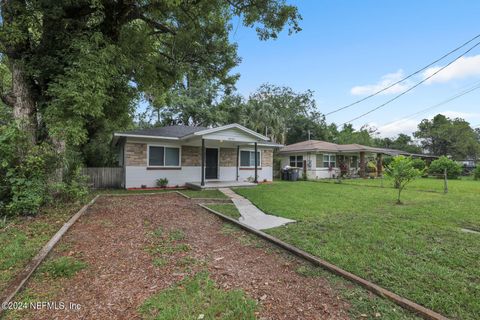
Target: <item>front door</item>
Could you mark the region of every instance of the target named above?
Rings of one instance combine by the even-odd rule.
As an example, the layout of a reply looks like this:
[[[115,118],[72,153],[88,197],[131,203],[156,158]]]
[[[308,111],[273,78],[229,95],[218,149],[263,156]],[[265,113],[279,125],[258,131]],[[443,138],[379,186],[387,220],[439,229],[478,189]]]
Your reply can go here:
[[[205,161],[205,178],[208,179],[218,179],[218,149],[212,148],[206,148]]]

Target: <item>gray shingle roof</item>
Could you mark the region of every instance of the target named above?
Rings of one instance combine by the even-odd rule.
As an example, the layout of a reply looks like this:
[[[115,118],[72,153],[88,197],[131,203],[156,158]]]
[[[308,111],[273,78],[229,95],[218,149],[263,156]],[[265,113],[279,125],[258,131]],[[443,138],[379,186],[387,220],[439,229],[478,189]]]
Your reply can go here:
[[[373,147],[356,144],[337,144],[323,141],[313,140],[309,140],[301,142],[285,146],[285,147],[280,149],[280,153],[301,152],[313,151],[328,152],[336,153],[341,152],[362,152],[382,153],[392,155],[397,155],[401,154],[405,155],[409,155],[409,153],[400,150],[380,148]]]
[[[193,126],[172,125],[174,126],[168,126],[156,128],[143,129],[121,132],[117,132],[120,134],[145,135],[143,136],[171,137],[175,137],[180,138],[196,132],[208,129],[207,127]]]

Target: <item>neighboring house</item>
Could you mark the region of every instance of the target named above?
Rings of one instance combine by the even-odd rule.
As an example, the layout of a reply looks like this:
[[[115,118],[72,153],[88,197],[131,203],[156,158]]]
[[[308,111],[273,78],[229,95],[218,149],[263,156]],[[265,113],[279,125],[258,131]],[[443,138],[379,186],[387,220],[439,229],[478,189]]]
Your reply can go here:
[[[274,148],[283,146],[272,142],[266,137],[238,124],[232,124],[214,128],[187,126],[169,126],[157,128],[114,133],[113,143],[120,148],[120,164],[124,169],[124,184],[125,188],[155,187],[157,179],[167,178],[169,186],[182,186],[186,185],[199,188],[208,187],[209,182],[237,182],[236,186],[241,182],[272,181],[273,153]]]
[[[372,147],[356,144],[344,144],[344,145],[315,140],[309,140],[285,146],[279,150],[279,154],[282,168],[286,166],[301,168],[303,175],[305,175],[310,179],[337,178],[341,173],[352,177],[356,176],[363,177],[367,176],[367,162],[374,161],[376,165],[376,174],[381,177],[383,168],[382,163],[383,155],[395,156],[398,155],[403,155],[422,158],[427,160],[435,157],[427,155],[416,154],[412,154],[400,150]]]
[[[464,168],[467,172],[472,170],[475,169],[478,163],[478,160],[475,160],[474,158],[471,158],[467,159],[458,161]]]

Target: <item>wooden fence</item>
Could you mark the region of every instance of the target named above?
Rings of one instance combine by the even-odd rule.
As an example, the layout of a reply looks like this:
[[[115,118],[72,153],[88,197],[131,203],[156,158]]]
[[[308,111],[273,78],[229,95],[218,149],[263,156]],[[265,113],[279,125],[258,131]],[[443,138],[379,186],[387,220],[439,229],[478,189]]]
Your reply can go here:
[[[96,189],[111,188],[122,188],[124,179],[124,169],[121,167],[91,167],[82,169],[82,174],[88,176],[88,182],[91,187]]]

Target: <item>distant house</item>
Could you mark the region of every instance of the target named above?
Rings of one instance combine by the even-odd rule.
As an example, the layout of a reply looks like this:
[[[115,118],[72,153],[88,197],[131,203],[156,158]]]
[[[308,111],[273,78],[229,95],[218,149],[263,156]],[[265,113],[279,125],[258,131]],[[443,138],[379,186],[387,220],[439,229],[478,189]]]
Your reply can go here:
[[[281,167],[287,166],[301,168],[304,175],[311,179],[336,178],[342,173],[351,176],[365,177],[367,174],[367,162],[374,161],[376,165],[376,173],[378,176],[382,175],[383,166],[382,165],[383,156],[387,155],[391,156],[402,155],[422,158],[428,160],[430,160],[437,157],[420,154],[413,154],[399,150],[382,148],[371,147],[358,144],[337,144],[323,141],[313,140],[309,140],[285,146],[279,150],[279,155],[281,159]]]
[[[231,124],[219,127],[212,128],[189,126],[165,126],[165,127],[114,133],[113,143],[119,147],[120,158],[120,164],[124,169],[124,186],[128,188],[143,187],[155,187],[157,179],[166,178],[169,186],[182,186],[187,185],[198,188],[204,188],[220,182],[228,182],[232,185],[247,184],[263,180],[272,181],[273,153],[274,148],[283,146],[270,141],[266,137],[238,124]]]

